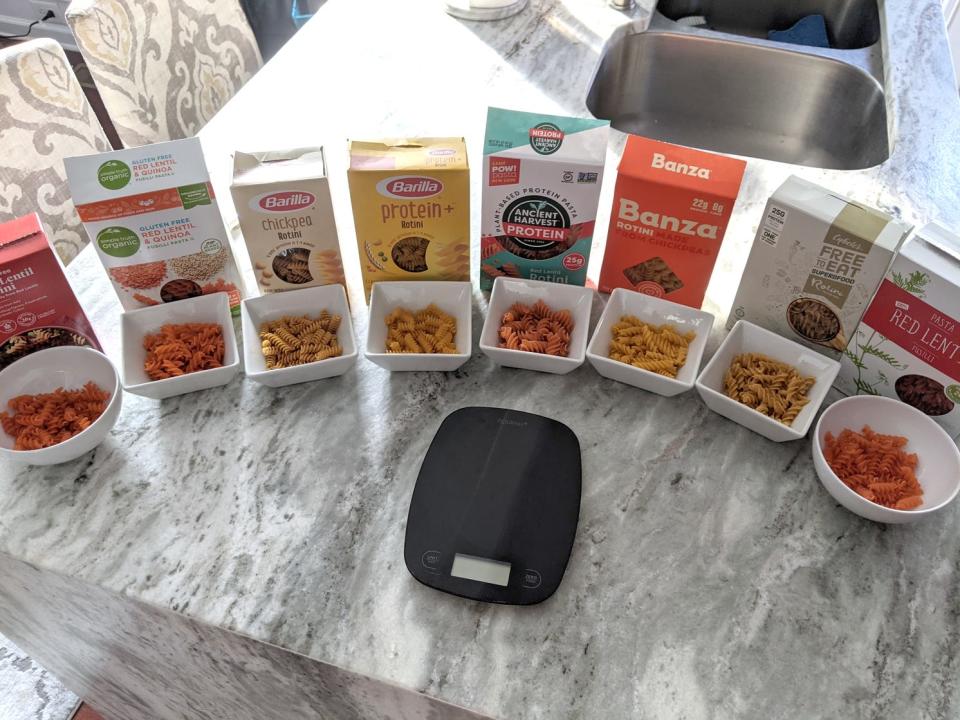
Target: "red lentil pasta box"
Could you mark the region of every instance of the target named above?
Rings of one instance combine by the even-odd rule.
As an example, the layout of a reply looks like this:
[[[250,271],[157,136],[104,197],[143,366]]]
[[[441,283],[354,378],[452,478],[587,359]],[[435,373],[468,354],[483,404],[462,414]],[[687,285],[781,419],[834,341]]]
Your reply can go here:
[[[100,345],[88,320],[67,279],[58,256],[50,243],[36,214],[30,214],[0,225],[0,370],[19,359],[44,348],[64,345],[85,346],[100,350]]]
[[[219,292],[228,293],[232,312],[237,315],[241,298],[240,283],[227,235],[205,164],[199,139],[190,138],[129,149],[65,159],[65,168],[76,208],[125,309],[133,309]]]

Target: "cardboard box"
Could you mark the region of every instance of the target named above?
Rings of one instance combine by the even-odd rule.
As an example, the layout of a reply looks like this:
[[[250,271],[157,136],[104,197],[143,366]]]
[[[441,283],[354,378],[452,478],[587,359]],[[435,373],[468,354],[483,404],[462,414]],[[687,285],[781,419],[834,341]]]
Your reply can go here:
[[[348,177],[365,294],[368,300],[373,283],[379,280],[439,280],[468,281],[470,277],[470,241],[469,170],[466,147],[462,138],[407,138],[378,141],[350,141]]]
[[[228,292],[232,312],[238,315],[241,298],[239,277],[197,137],[127,149],[64,159],[64,163],[75,206],[125,309],[133,309],[218,292]]]
[[[580,285],[584,285],[595,223],[606,152],[609,122],[604,120],[573,118],[489,108],[485,133],[481,230],[481,261],[480,288],[489,290],[497,276],[519,277]]]
[[[773,194],[766,205],[727,324],[729,329],[738,319],[744,319],[795,340],[830,357],[839,358],[898,249],[912,227],[881,212],[861,205],[810,182],[791,176]]]
[[[86,346],[101,350],[99,341],[68,281],[58,255],[50,243],[36,214],[31,214],[0,224],[0,370],[19,359],[44,348],[58,346]]]
[[[259,287],[265,293],[329,284],[346,285],[323,151],[320,147],[290,150],[249,153],[235,152],[231,190],[244,240]]]
[[[842,357],[836,387],[846,394],[873,394],[899,399],[932,417],[952,436],[960,435],[960,237],[935,224],[929,224],[907,241],[888,271]]]
[[[605,293],[622,287],[697,308],[701,306],[739,190],[746,164],[740,160],[636,136],[629,136],[620,162],[605,253],[598,288]]]

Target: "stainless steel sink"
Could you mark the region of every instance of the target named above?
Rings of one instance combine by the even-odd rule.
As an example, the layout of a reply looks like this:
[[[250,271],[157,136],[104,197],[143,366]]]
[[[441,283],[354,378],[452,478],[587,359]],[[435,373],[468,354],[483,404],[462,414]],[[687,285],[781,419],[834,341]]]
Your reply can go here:
[[[784,30],[806,16],[820,13],[824,18],[831,47],[839,49],[865,48],[878,42],[880,35],[880,23],[876,0],[768,0],[660,0],[656,9],[666,17],[675,21],[697,16],[705,17],[707,28],[718,31],[766,38],[768,30]]]
[[[869,55],[856,51],[828,50],[818,54],[752,38],[734,38],[719,33],[674,28],[668,19],[641,32],[630,25],[620,29],[607,44],[588,92],[587,105],[595,117],[607,119],[619,130],[694,147],[821,168],[858,169],[875,166],[889,157],[887,118],[879,62],[879,43]],[[844,52],[855,62],[843,61]]]

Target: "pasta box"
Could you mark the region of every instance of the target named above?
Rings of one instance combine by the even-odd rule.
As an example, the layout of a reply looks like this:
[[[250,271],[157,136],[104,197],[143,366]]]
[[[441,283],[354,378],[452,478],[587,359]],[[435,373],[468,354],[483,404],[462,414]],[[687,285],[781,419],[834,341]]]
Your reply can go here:
[[[368,300],[375,281],[422,280],[468,281],[470,277],[470,238],[469,173],[466,146],[463,138],[399,138],[377,141],[351,141],[349,147],[350,162],[348,176],[365,296]]]
[[[488,108],[484,147],[481,221],[481,289],[490,290],[496,277],[514,277],[584,286],[597,212],[610,123],[605,120],[574,118]]]
[[[234,153],[234,172],[231,190],[245,243],[260,291],[267,293],[328,284],[345,284],[344,274],[323,149],[318,147],[279,151]]]
[[[846,394],[881,395],[900,400],[936,420],[952,436],[960,435],[960,237],[936,224],[929,224],[906,241],[881,283],[843,355],[836,387]]]
[[[627,140],[619,167],[605,253],[599,279],[599,288],[603,293],[623,288],[697,308],[701,306],[741,184],[746,163],[737,159],[632,135]]]
[[[102,350],[97,337],[67,279],[58,255],[48,240],[38,216],[34,213],[0,224],[0,369],[35,351],[54,346],[86,346]]]
[[[743,319],[795,340],[834,359],[839,358],[911,226],[808,181],[792,176],[776,190],[767,203],[755,237],[727,324],[728,328]]]

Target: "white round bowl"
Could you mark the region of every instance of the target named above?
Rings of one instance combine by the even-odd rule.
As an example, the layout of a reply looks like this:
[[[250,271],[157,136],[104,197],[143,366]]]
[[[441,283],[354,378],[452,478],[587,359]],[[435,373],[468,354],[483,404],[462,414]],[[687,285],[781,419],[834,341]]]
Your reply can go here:
[[[90,451],[104,440],[116,423],[122,404],[122,393],[118,374],[113,364],[104,354],[90,348],[65,346],[45,349],[31,354],[15,362],[0,372],[0,409],[9,411],[8,400],[19,395],[47,393],[59,388],[76,389],[91,381],[111,394],[105,411],[86,429],[69,439],[50,447],[34,450],[13,450],[14,439],[0,429],[0,456],[8,457],[17,462],[35,465],[51,465],[71,461]]]
[[[960,492],[960,451],[947,433],[934,421],[919,411],[899,401],[884,397],[861,395],[846,398],[826,407],[817,424],[812,444],[813,460],[819,479],[828,492],[844,507],[862,517],[881,523],[904,523],[916,521],[947,506]],[[825,459],[822,447],[825,436],[829,431],[836,437],[845,427],[859,432],[864,425],[869,425],[875,432],[908,437],[906,452],[917,453],[919,460],[916,474],[923,491],[923,504],[912,510],[897,510],[871,502],[848,487],[830,468]]]

